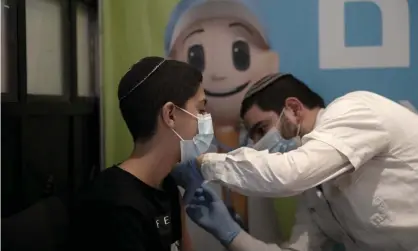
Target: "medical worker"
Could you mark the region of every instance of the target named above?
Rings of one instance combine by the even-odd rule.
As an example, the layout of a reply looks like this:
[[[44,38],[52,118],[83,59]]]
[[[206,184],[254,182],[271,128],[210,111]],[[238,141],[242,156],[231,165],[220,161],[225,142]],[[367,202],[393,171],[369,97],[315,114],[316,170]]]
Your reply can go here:
[[[223,244],[233,250],[245,251],[276,250],[322,250],[330,241],[341,242],[347,251],[373,251],[418,250],[418,116],[409,110],[382,96],[366,91],[356,91],[336,99],[325,108],[322,98],[311,90],[302,82],[290,74],[272,74],[258,81],[247,93],[241,107],[241,115],[249,130],[249,136],[256,142],[253,148],[243,147],[226,154],[207,153],[188,163],[179,166],[174,171],[181,174],[186,190],[193,191],[205,180],[216,181],[246,195],[254,195],[266,197],[285,197],[302,193],[290,244],[282,249],[275,245],[260,242],[241,230],[224,210],[222,203],[210,189],[204,186],[198,189],[193,200],[188,201],[188,213],[192,220],[219,239]],[[268,151],[281,142],[281,138],[297,140],[301,146],[283,154]]]

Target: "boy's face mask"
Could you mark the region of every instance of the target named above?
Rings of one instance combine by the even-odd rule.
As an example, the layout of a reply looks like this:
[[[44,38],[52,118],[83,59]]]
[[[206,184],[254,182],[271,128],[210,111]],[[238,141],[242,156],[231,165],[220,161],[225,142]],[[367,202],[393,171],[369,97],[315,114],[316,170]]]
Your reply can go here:
[[[195,115],[182,108],[178,108],[198,120],[198,133],[190,140],[186,140],[181,137],[173,128],[173,132],[180,138],[181,162],[188,161],[197,157],[202,154],[207,152],[211,150],[212,142],[214,137],[214,133],[212,123],[212,119],[210,114],[201,114]]]

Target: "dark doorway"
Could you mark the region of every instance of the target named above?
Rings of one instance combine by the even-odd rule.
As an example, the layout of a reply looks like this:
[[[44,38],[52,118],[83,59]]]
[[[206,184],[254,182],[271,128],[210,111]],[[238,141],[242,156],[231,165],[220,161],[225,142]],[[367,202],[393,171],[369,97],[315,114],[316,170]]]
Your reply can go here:
[[[48,196],[56,195],[71,201],[75,191],[100,171],[100,121],[99,102],[96,88],[97,64],[96,56],[98,52],[97,39],[98,25],[97,2],[81,0],[2,0],[2,23],[3,55],[2,70],[1,131],[1,158],[2,218],[14,214]]]

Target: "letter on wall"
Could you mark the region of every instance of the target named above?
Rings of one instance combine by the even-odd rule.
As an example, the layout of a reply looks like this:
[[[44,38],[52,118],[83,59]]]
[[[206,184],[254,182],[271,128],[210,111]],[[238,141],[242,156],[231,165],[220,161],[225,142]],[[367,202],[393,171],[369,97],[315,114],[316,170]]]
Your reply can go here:
[[[321,69],[373,68],[402,67],[409,67],[410,61],[410,38],[409,15],[409,8],[407,0],[319,0],[319,64]],[[357,46],[347,47],[345,44],[346,39],[345,34],[345,12],[346,4],[365,3],[363,2],[372,3],[380,10],[381,20],[382,38],[381,45],[377,46]]]

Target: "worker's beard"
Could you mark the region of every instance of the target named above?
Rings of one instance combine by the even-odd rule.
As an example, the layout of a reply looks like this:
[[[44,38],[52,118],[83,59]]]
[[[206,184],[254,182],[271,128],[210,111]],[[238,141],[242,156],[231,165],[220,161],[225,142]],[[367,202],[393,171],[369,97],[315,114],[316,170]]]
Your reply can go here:
[[[280,125],[280,133],[283,138],[287,140],[297,137],[299,132],[298,125],[293,124],[287,117],[285,114],[283,114]]]

